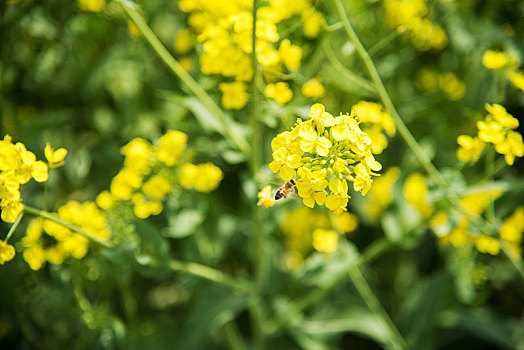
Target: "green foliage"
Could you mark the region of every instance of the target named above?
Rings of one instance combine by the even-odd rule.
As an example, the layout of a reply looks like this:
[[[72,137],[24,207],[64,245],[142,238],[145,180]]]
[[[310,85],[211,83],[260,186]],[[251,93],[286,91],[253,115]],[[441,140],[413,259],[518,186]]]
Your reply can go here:
[[[489,71],[482,66],[482,55],[487,49],[513,52],[524,61],[524,6],[520,0],[426,1],[433,22],[443,27],[449,44],[444,50],[418,51],[407,36],[386,25],[383,1],[346,0],[345,11],[384,83],[389,97],[417,142],[420,153],[434,164],[448,188],[440,188],[438,179],[428,177],[428,197],[434,210],[426,218],[408,200],[402,186],[413,172],[428,172],[399,129],[382,154],[375,156],[385,170],[396,165],[401,175],[392,188],[392,201],[378,219],[366,216],[366,199],[353,191],[348,210],[359,215],[358,230],[339,237],[339,249],[331,255],[318,252],[311,247],[311,226],[306,234],[309,244],[302,267],[294,270],[289,264],[290,245],[284,224],[292,211],[303,204],[296,194],[270,208],[256,207],[256,193],[276,179],[266,166],[271,160],[271,141],[280,131],[292,129],[297,117],[306,118],[311,104],[319,102],[335,113],[350,112],[351,106],[362,100],[386,104],[343,26],[335,0],[311,1],[328,24],[315,39],[304,37],[300,15],[278,23],[281,39],[289,38],[303,50],[300,70],[284,74],[295,98],[283,106],[264,96],[264,73],[261,66],[249,86],[248,106],[238,111],[222,109],[218,84],[229,79],[200,72],[201,43],[184,56],[173,49],[174,34],[188,26],[188,15],[178,9],[179,1],[145,0],[132,3],[125,0],[108,1],[101,12],[81,11],[78,2],[21,0],[0,2],[0,96],[1,136],[9,134],[42,159],[45,142],[69,150],[64,167],[52,170],[46,186],[29,182],[22,190],[23,203],[52,212],[70,200],[90,201],[109,186],[124,162],[119,149],[137,136],[153,143],[168,130],[177,129],[188,135],[187,158],[197,163],[213,162],[225,173],[218,190],[204,194],[175,185],[165,201],[162,214],[144,220],[136,218],[130,205],[121,205],[106,214],[113,234],[108,247],[91,242],[86,257],[69,260],[33,272],[24,261],[22,240],[28,229],[27,213],[9,241],[18,251],[13,261],[0,265],[0,348],[4,349],[269,349],[374,349],[378,348],[443,349],[479,348],[524,349],[524,267],[521,253],[516,258],[503,249],[497,256],[479,252],[473,244],[462,247],[441,244],[441,235],[429,224],[439,211],[448,214],[450,226],[456,224],[462,215],[455,205],[464,195],[496,189],[502,194],[478,217],[489,226],[489,234],[498,237],[501,225],[524,199],[523,161],[517,157],[514,166],[506,166],[501,155],[484,155],[478,163],[457,161],[457,135],[476,135],[476,122],[485,116],[484,103],[501,103],[521,124],[517,131],[523,134],[524,93],[509,82],[502,71]],[[158,49],[152,49],[143,34],[134,36],[127,6],[143,19],[177,62],[189,57],[193,65],[188,74],[207,99],[164,64]],[[454,101],[440,88],[423,90],[417,77],[422,69],[453,73],[466,87],[464,97]],[[327,92],[314,100],[301,94],[302,84],[319,75]],[[316,208],[336,229],[329,211]],[[3,240],[11,224],[0,223]]]

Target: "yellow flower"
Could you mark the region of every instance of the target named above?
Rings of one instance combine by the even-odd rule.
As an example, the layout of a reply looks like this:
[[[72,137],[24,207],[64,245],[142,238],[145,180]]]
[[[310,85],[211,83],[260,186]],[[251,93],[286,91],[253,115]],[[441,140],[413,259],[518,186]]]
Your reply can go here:
[[[300,144],[300,148],[305,152],[309,152],[311,153],[315,152],[320,156],[326,156],[329,152],[329,150],[332,145],[330,140],[325,137],[319,136],[315,133],[311,132],[307,132],[303,137]]]
[[[181,174],[179,180],[180,185],[185,188],[189,189],[194,187],[197,191],[206,193],[215,190],[218,186],[223,177],[221,169],[210,163],[195,165],[187,163],[181,167]]]
[[[246,87],[245,83],[238,81],[230,83],[220,83],[219,88],[222,93],[222,98],[221,102],[225,109],[240,109],[244,108],[247,103],[248,95],[246,91]]]
[[[313,173],[308,169],[303,167],[298,169],[298,173],[299,179],[296,183],[297,191],[298,189],[299,196],[303,198],[303,202],[307,207],[314,208],[315,202],[319,205],[325,204],[326,194],[323,190],[328,186],[328,182],[325,178],[325,172],[319,171]]]
[[[514,86],[523,91],[524,91],[524,72],[520,71],[519,72],[515,71],[508,71],[507,75],[509,80]]]
[[[521,245],[522,245],[524,226],[524,206],[520,206],[507,218],[503,222],[500,228],[499,236],[506,244],[510,255],[517,259],[521,256],[522,249]]]
[[[339,236],[336,232],[332,230],[328,230],[319,228],[314,231],[313,230],[312,239],[313,240],[312,244],[315,250],[325,253],[330,254],[335,252],[338,248],[338,242]]]
[[[154,201],[149,201],[141,194],[138,193],[133,195],[132,199],[131,199],[134,206],[133,210],[136,216],[141,219],[145,219],[152,215],[157,215],[161,213],[163,209],[161,202],[153,200]]]
[[[100,208],[105,210],[109,209],[114,206],[116,200],[113,196],[109,191],[102,191],[96,198],[96,202],[97,204]]]
[[[279,172],[281,177],[283,181],[288,181],[296,177],[296,173],[295,169],[300,167],[302,163],[300,155],[295,154],[291,154],[285,147],[281,147],[274,152],[273,153],[273,161],[269,165],[269,167],[273,173]]]
[[[427,184],[426,177],[419,173],[414,173],[409,175],[404,184],[403,190],[403,194],[408,203],[421,214],[423,218],[427,218],[431,215],[434,210],[434,206],[429,203],[428,198],[428,188]]]
[[[337,214],[341,214],[346,209],[349,197],[347,193],[348,191],[348,185],[346,180],[342,180],[337,177],[333,177],[329,182],[329,189],[331,190],[331,194],[327,197],[325,203],[327,208],[333,211]]]
[[[393,187],[395,183],[400,175],[400,169],[397,167],[391,167],[383,175],[375,179],[364,206],[364,212],[366,216],[374,220],[377,220],[391,203],[393,198]]]
[[[86,11],[96,12],[100,12],[104,9],[106,2],[105,0],[78,0],[78,4],[81,10]]]
[[[289,84],[285,82],[279,82],[274,84],[267,84],[265,90],[265,95],[270,98],[274,99],[275,101],[281,105],[288,103],[293,97],[293,91],[289,88]]]
[[[324,95],[325,94],[325,90],[320,79],[321,78],[315,77],[304,83],[301,89],[303,95],[307,97],[318,98]]]
[[[323,15],[319,12],[314,9],[314,7],[310,7],[308,10],[304,11],[302,15],[303,29],[305,36],[310,39],[315,38],[319,35],[320,31],[325,24],[325,20]]]
[[[504,52],[489,50],[484,52],[482,59],[482,63],[485,68],[489,69],[494,70],[516,66],[518,66],[519,62],[517,56]]]
[[[64,148],[60,148],[56,150],[53,149],[49,143],[46,143],[46,145],[44,151],[45,156],[48,162],[48,164],[49,168],[53,168],[62,166],[64,164],[64,160],[67,154],[67,150]]]
[[[471,161],[475,162],[478,160],[484,149],[486,144],[477,137],[471,137],[467,135],[461,135],[457,137],[457,142],[460,146],[457,150],[457,158],[461,161],[466,162]]]
[[[293,71],[297,70],[300,66],[300,62],[302,57],[302,51],[300,47],[295,45],[291,44],[290,40],[284,39],[280,44],[279,49],[280,59],[284,64],[288,70]]]
[[[13,259],[15,255],[15,250],[13,246],[9,244],[4,241],[0,241],[0,265],[3,265],[4,263],[9,261]]]
[[[348,233],[352,232],[356,230],[358,226],[358,220],[356,215],[348,212],[343,213],[332,217],[333,227],[340,233]]]
[[[28,264],[31,269],[35,271],[39,270],[45,263],[45,254],[43,248],[39,245],[33,245],[28,247],[23,250],[23,258]]]
[[[158,159],[166,165],[171,166],[175,165],[178,159],[185,149],[187,141],[187,136],[185,133],[175,130],[169,130],[166,134],[159,138],[157,145],[156,155]]]
[[[37,161],[32,164],[31,170],[31,174],[35,181],[39,182],[43,182],[47,181],[49,177],[48,172],[48,165],[45,163],[41,161]]]
[[[506,134],[506,138],[501,142],[495,145],[495,149],[499,154],[503,154],[505,158],[505,162],[510,166],[514,164],[515,157],[522,157],[524,154],[524,145],[522,137],[520,133],[513,131],[511,131]]]
[[[124,163],[124,167],[142,174],[146,174],[149,170],[149,164],[151,152],[151,144],[147,141],[141,138],[135,138],[129,142],[121,148],[121,153],[125,156]]]
[[[175,34],[173,46],[176,52],[181,53],[183,54],[188,52],[192,49],[193,45],[193,36],[190,30],[188,29],[182,29]]]
[[[142,191],[147,195],[153,199],[158,200],[162,200],[166,194],[170,192],[172,187],[170,182],[165,176],[161,175],[154,175],[147,181],[146,181],[142,187]]]
[[[465,94],[466,89],[465,84],[461,81],[452,73],[445,73],[439,76],[439,85],[442,90],[447,96],[451,101],[457,101],[463,98]]]
[[[275,201],[272,192],[271,186],[269,185],[263,188],[259,193],[258,191],[258,201],[257,206],[263,206],[266,208],[272,207],[274,205]]]
[[[491,255],[496,255],[498,254],[500,250],[500,246],[499,241],[495,238],[486,235],[482,235],[478,237],[477,237],[475,241],[475,246],[479,252],[483,253],[487,253]]]

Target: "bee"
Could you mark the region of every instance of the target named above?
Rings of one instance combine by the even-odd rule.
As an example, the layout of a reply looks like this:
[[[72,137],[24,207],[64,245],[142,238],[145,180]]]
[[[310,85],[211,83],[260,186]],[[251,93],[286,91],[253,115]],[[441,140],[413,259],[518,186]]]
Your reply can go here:
[[[275,200],[278,200],[282,198],[287,198],[288,194],[294,191],[294,189],[296,185],[295,179],[291,179],[278,189],[275,195]]]

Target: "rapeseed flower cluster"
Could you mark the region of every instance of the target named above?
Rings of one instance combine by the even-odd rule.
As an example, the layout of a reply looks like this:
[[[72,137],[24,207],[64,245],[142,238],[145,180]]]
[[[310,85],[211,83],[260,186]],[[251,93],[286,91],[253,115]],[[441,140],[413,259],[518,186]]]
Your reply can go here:
[[[209,0],[180,0],[178,8],[189,14],[188,23],[191,29],[196,35],[197,41],[202,43],[202,52],[199,57],[201,70],[205,75],[217,74],[234,80],[220,84],[220,89],[223,95],[221,104],[227,109],[241,109],[247,104],[246,83],[253,79],[252,55],[252,11],[253,1],[235,0],[226,3]],[[279,73],[292,72],[298,70],[302,56],[302,49],[287,39],[281,40],[277,26],[281,22],[295,16],[301,16],[305,36],[312,39],[318,35],[325,22],[322,14],[315,9],[312,0],[269,0],[266,4],[258,8],[256,30],[257,41],[256,50],[257,59],[265,74],[266,79],[271,83],[265,91],[266,95],[281,104],[287,103],[292,98],[292,92],[287,83],[275,81]],[[183,32],[175,40],[175,49],[180,52],[187,52],[189,48],[189,35]]]
[[[383,4],[386,18],[386,23],[389,27],[394,28],[400,33],[405,33],[410,39],[413,45],[420,51],[441,50],[447,46],[448,41],[447,36],[443,29],[438,25],[432,23],[428,17],[429,11],[424,0],[384,0]]]
[[[132,204],[134,213],[138,218],[145,219],[152,215],[159,215],[163,209],[162,202],[171,191],[175,183],[186,189],[194,189],[206,193],[216,189],[223,177],[222,170],[211,163],[199,164],[195,165],[188,161],[188,155],[186,151],[187,135],[181,131],[169,130],[153,144],[141,138],[135,138],[121,148],[121,152],[124,156],[124,166],[114,177],[110,185],[109,191],[104,191],[99,194],[96,201],[99,206],[104,209],[110,209],[119,202],[128,202]]]
[[[511,83],[517,88],[524,91],[524,72],[516,68],[520,65],[520,61],[518,57],[515,53],[500,51],[487,50],[483,55],[482,59],[482,63],[484,67],[490,70],[499,70],[504,71],[506,76]]]
[[[324,105],[316,104],[311,107],[308,120],[304,121],[298,119],[295,127],[290,131],[285,131],[276,136],[271,143],[273,154],[273,160],[268,167],[275,173],[279,173],[282,180],[287,181],[298,177],[296,181],[296,188],[305,205],[312,208],[317,204],[323,205],[338,214],[345,211],[349,199],[348,190],[348,182],[353,183],[354,190],[365,195],[371,187],[372,177],[383,167],[375,159],[372,152],[372,139],[359,127],[360,121],[358,111],[353,109],[351,114],[340,115],[336,117],[325,111]]]
[[[457,101],[463,98],[466,91],[465,83],[461,80],[452,72],[439,72],[436,70],[428,68],[423,68],[417,74],[417,84],[420,89],[427,92],[435,91],[438,88],[444,93],[449,100],[453,101]]]
[[[1,217],[2,221],[10,223],[14,222],[23,209],[22,199],[20,192],[21,186],[33,179],[38,182],[44,182],[48,180],[48,169],[61,166],[68,151],[62,148],[55,152],[48,143],[44,152],[47,159],[48,163],[38,160],[33,152],[27,150],[24,144],[20,142],[13,144],[12,139],[9,135],[5,135],[4,139],[0,141],[0,199]]]
[[[96,12],[100,12],[104,10],[106,4],[106,0],[78,0],[78,5],[81,10],[85,11]]]
[[[281,230],[286,239],[287,252],[286,255],[286,264],[288,269],[296,271],[301,269],[304,263],[304,259],[310,254],[312,250],[327,254],[333,253],[339,248],[339,235],[350,233],[356,230],[358,223],[356,215],[346,212],[340,215],[331,215],[325,212],[316,211],[306,207],[300,207],[290,212],[286,212],[285,218],[281,228]]]
[[[46,262],[53,264],[61,264],[67,259],[71,257],[78,259],[82,258],[87,254],[89,246],[89,240],[85,236],[81,235],[58,223],[39,217],[31,220],[28,226],[26,236],[22,238],[21,243],[23,247],[23,257],[32,270],[38,270],[43,267]],[[110,230],[104,213],[99,209],[95,203],[90,201],[82,203],[75,201],[71,201],[57,209],[57,217],[64,221],[73,224],[93,236],[105,241],[110,238]]]
[[[497,153],[504,155],[505,161],[509,166],[513,165],[516,157],[522,157],[524,154],[524,145],[522,135],[515,130],[519,125],[519,121],[507,112],[503,106],[496,104],[490,105],[486,103],[485,107],[488,113],[484,120],[477,122],[478,134],[474,137],[467,135],[461,135],[456,139],[460,147],[457,151],[457,158],[462,161],[477,161],[482,153],[487,143],[493,144]]]

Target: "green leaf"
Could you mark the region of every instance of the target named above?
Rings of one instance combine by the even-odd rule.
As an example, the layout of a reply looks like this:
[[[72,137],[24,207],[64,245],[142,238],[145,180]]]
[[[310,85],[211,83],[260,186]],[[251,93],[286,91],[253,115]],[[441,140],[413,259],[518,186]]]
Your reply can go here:
[[[178,344],[175,344],[174,349],[205,349],[215,332],[227,322],[233,319],[240,311],[246,307],[248,300],[246,294],[240,294],[232,293],[231,289],[210,285],[206,285],[206,287],[197,289],[199,291],[195,298],[194,306],[189,310],[189,317],[185,324],[184,330],[181,333],[181,337]]]
[[[169,225],[167,229],[164,233],[165,236],[173,238],[182,238],[187,237],[195,233],[196,229],[204,220],[204,213],[199,210],[183,210],[175,216],[169,218]]]
[[[413,349],[431,349],[435,348],[435,342],[437,317],[443,306],[445,299],[446,288],[449,282],[442,272],[429,280],[415,284],[408,294],[404,299],[405,301],[402,307],[400,321],[400,328],[402,333],[406,335],[406,339]]]

